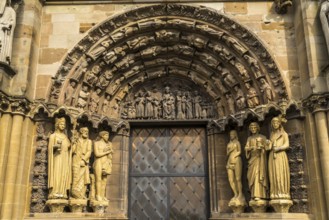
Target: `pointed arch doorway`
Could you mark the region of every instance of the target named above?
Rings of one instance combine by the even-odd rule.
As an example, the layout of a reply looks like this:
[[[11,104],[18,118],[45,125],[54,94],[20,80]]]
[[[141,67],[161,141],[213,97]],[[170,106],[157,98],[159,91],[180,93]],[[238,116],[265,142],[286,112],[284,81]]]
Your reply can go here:
[[[208,219],[209,213],[208,196],[206,130],[204,126],[196,125],[178,126],[154,127],[137,126],[132,128],[130,139],[130,174],[129,178],[130,182],[129,214],[130,219]]]

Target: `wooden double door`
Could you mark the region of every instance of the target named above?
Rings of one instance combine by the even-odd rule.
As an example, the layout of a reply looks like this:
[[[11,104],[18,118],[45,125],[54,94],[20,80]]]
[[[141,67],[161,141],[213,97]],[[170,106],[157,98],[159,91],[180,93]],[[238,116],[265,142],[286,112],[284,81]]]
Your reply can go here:
[[[140,220],[149,219],[154,220],[181,219],[208,219],[208,213],[207,160],[206,135],[204,127],[185,127],[139,128],[137,127],[132,129],[130,147],[130,178],[129,219]]]

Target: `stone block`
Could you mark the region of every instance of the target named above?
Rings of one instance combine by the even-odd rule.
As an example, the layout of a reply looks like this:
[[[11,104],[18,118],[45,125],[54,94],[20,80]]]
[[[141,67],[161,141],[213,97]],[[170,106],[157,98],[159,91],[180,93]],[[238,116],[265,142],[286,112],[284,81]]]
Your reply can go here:
[[[38,69],[38,74],[47,75],[55,76],[56,73],[60,65],[60,62],[55,62],[57,63],[47,64],[40,64],[39,62]]]
[[[58,22],[71,22],[75,21],[75,15],[73,14],[61,13],[63,14],[59,13],[55,13],[57,14],[53,14],[51,17],[51,22],[55,23]]]
[[[41,28],[41,32],[42,36],[46,36],[44,35],[48,36],[52,34],[53,32],[53,24],[48,22],[44,22],[46,23],[42,23]]]
[[[247,7],[247,3],[240,2],[236,3],[232,2],[225,2],[224,5],[224,12],[230,14],[247,14],[248,12]]]
[[[66,34],[78,34],[79,32],[79,23],[77,22],[56,22],[58,23],[53,23],[53,34],[63,35]]]
[[[94,6],[94,11],[102,11],[104,12],[115,11],[115,6],[112,4],[106,4],[102,5],[94,5],[93,8]]]
[[[267,2],[249,2],[247,3],[248,15],[252,15],[256,14],[260,15],[264,15],[269,13],[269,10]]]
[[[49,38],[48,47],[51,48],[68,48],[68,44],[67,41],[68,43],[67,35],[50,35]]]
[[[79,33],[84,33],[88,31],[90,29],[96,24],[94,23],[80,23],[79,29]]]
[[[48,90],[49,85],[50,87],[51,81],[51,76],[47,75],[38,75],[37,78],[36,86],[35,97],[37,99],[41,99],[46,98],[46,97]]]
[[[51,64],[60,61],[67,51],[67,49],[61,48],[43,48],[45,49],[41,49],[40,52],[39,63],[42,64]]]

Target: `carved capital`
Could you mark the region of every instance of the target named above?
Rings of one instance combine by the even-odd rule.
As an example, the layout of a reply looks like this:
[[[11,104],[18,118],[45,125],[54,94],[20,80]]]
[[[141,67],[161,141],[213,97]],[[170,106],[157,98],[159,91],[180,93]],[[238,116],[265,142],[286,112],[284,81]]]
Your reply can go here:
[[[11,97],[4,93],[0,93],[0,110],[17,114],[28,114],[31,108],[31,104],[26,98],[22,97]]]
[[[303,107],[314,113],[314,112],[321,111],[328,111],[329,105],[329,93],[326,93],[322,94],[314,94],[303,100]]]

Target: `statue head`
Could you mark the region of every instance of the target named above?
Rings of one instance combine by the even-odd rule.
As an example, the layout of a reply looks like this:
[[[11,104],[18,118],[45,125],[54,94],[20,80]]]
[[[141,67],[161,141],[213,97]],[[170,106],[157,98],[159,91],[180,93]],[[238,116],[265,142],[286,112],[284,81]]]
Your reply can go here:
[[[109,132],[107,131],[103,131],[99,132],[99,138],[102,139],[106,142],[109,140]]]
[[[237,138],[237,131],[235,130],[231,130],[230,133],[230,140],[238,139]]]
[[[89,135],[89,129],[86,127],[82,127],[82,129],[81,127],[79,131],[82,138],[87,139]]]
[[[271,121],[271,126],[273,130],[277,130],[281,128],[281,121],[280,117],[274,117]]]
[[[253,134],[257,134],[259,132],[260,128],[258,123],[256,122],[252,122],[249,126],[249,131]]]
[[[60,117],[62,118],[56,118],[55,121],[55,130],[64,131],[64,130],[66,127],[66,121],[64,117]]]

